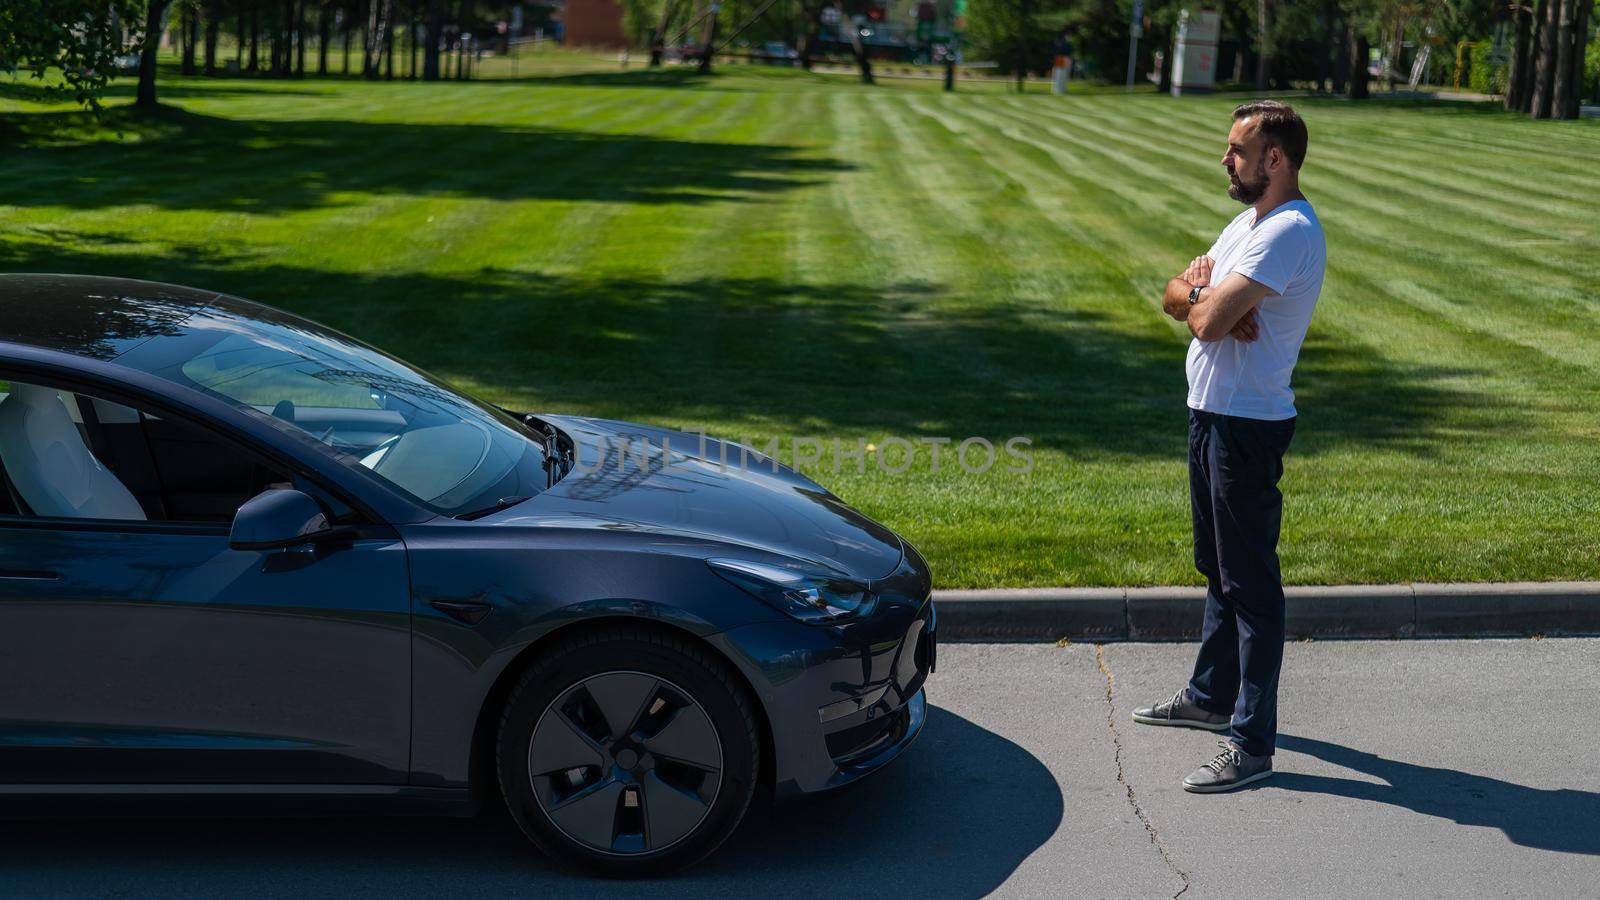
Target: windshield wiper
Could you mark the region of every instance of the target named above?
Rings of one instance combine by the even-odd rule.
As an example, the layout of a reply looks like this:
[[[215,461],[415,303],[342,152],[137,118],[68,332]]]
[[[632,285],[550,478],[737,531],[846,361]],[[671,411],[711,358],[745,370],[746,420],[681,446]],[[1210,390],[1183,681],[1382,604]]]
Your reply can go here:
[[[560,434],[554,426],[537,418],[532,414],[527,414],[521,418],[523,423],[529,430],[541,434],[544,440],[543,448],[545,455],[543,464],[547,477],[547,489],[551,487],[570,470],[573,464],[572,452],[562,449],[560,441]]]
[[[454,516],[454,518],[462,520],[472,520],[481,518],[530,499],[530,496],[514,496],[502,497],[490,506]]]
[[[539,440],[544,456],[542,467],[546,474],[546,488],[551,487],[571,470],[575,462],[573,452],[561,446],[561,433],[554,426],[540,419],[534,413],[521,413],[510,410],[497,404],[492,404],[496,409],[517,421],[531,434]]]

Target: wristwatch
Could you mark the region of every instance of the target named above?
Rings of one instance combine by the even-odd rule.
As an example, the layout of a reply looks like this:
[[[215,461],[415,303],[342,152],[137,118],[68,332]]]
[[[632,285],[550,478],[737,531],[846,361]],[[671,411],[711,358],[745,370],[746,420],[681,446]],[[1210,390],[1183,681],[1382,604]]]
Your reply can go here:
[[[1188,301],[1191,306],[1198,302],[1200,292],[1204,286],[1193,286],[1188,294]]]

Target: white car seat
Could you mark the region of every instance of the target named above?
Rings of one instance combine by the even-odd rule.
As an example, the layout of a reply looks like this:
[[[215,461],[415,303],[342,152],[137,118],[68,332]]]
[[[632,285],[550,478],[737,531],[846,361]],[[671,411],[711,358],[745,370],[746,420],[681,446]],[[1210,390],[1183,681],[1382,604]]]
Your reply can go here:
[[[9,395],[0,404],[0,460],[15,490],[36,516],[140,520],[147,519],[139,503],[123,484],[93,456],[55,389],[11,382]]]

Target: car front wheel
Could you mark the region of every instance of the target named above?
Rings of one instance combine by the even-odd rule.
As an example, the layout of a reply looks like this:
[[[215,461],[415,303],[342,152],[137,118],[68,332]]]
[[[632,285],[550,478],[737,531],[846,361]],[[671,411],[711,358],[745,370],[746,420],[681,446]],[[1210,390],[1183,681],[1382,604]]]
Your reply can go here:
[[[736,828],[752,801],[761,750],[751,699],[724,663],[685,639],[624,626],[563,639],[524,673],[508,698],[499,730],[497,761],[502,790],[516,822],[535,844],[561,861],[610,875],[654,875],[689,866],[714,852]]]

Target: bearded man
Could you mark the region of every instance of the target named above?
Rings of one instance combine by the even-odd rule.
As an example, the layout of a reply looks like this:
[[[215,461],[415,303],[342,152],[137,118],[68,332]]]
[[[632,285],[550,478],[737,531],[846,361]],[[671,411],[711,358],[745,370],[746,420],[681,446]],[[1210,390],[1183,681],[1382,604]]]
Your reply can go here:
[[[1162,309],[1193,333],[1187,357],[1189,424],[1189,471],[1195,566],[1208,582],[1202,638],[1191,680],[1169,700],[1133,711],[1135,722],[1228,732],[1220,754],[1184,779],[1184,789],[1205,794],[1227,791],[1270,776],[1277,731],[1277,695],[1285,634],[1285,608],[1277,550],[1283,504],[1278,485],[1297,415],[1290,379],[1322,286],[1326,259],[1323,230],[1298,181],[1309,138],[1305,124],[1289,104],[1265,99],[1236,107],[1222,163],[1229,175],[1228,195],[1249,207],[1224,229],[1213,246],[1166,286]]]

